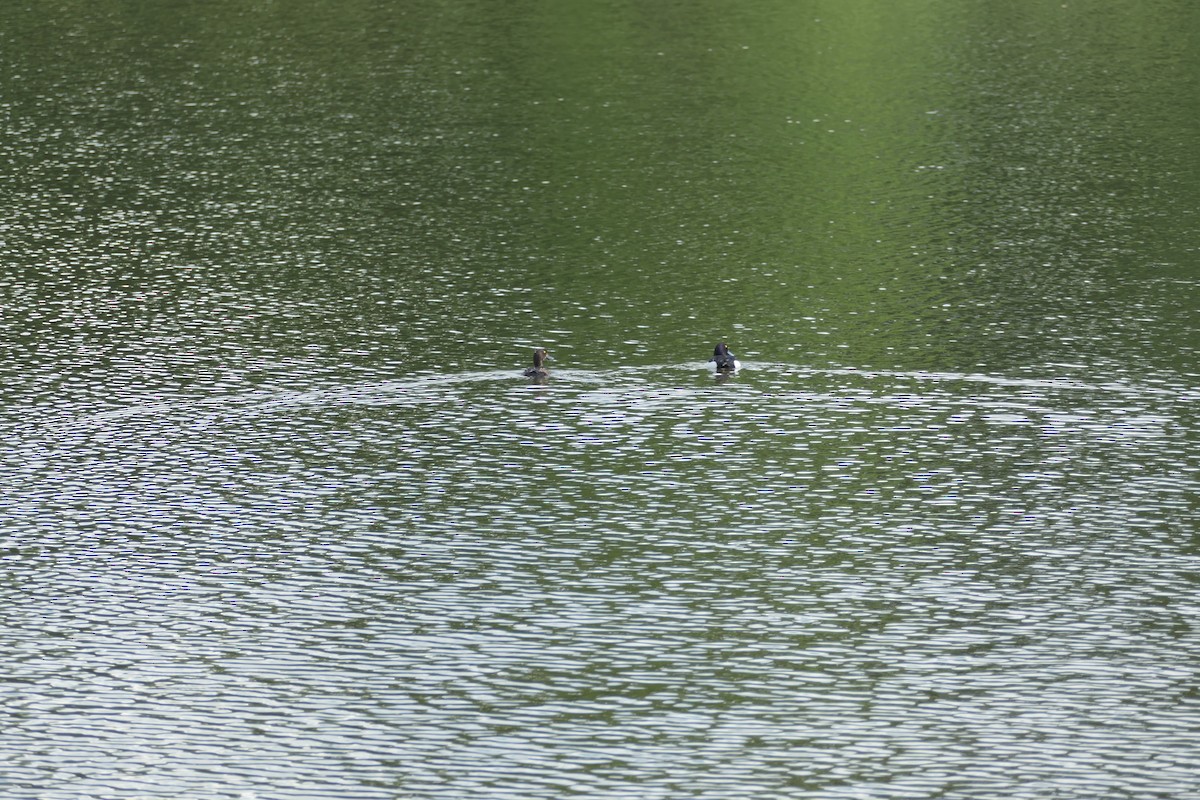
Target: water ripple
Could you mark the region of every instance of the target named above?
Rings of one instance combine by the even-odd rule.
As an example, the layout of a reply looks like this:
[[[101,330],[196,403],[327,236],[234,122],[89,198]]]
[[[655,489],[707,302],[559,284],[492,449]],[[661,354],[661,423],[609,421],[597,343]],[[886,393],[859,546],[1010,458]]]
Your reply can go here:
[[[691,364],[656,367],[634,376],[561,370],[546,385],[529,385],[513,373],[478,372],[179,399],[5,424],[11,448],[3,470],[19,491],[5,504],[10,624],[33,635],[9,641],[11,738],[26,752],[11,774],[18,785],[55,784],[38,795],[234,797],[271,779],[278,796],[432,794],[547,797],[573,792],[590,796],[725,797],[732,788],[783,797],[1082,796],[1097,779],[1141,795],[1185,792],[1200,751],[1194,718],[1196,558],[1185,549],[1196,486],[1195,462],[1179,437],[1194,388],[1002,376],[818,370],[763,363],[719,384]]]

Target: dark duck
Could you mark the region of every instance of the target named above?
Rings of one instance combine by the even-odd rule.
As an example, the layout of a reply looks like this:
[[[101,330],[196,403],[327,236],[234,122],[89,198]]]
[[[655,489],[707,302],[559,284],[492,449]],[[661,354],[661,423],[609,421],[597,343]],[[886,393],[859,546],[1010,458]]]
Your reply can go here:
[[[533,366],[525,370],[523,375],[527,377],[544,377],[549,375],[549,370],[545,367],[545,363],[549,358],[547,350],[543,348],[536,348],[533,353]]]
[[[727,373],[737,371],[740,367],[740,362],[737,361],[734,353],[730,350],[725,342],[718,342],[714,349],[713,355],[709,362],[711,368],[719,372]]]

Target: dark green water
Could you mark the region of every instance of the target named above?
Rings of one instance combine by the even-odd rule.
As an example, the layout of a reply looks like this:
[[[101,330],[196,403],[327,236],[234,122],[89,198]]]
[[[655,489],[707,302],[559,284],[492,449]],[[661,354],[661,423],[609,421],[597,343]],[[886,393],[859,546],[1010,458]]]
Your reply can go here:
[[[7,444],[0,465],[0,655],[0,798],[237,798],[1181,798],[1200,794],[1197,341],[1200,287],[1200,13],[1187,3],[547,3],[64,3],[0,7],[0,435]],[[704,364],[718,339],[729,340],[745,368],[717,379]],[[552,351],[551,377],[536,385],[520,376],[535,345]]]

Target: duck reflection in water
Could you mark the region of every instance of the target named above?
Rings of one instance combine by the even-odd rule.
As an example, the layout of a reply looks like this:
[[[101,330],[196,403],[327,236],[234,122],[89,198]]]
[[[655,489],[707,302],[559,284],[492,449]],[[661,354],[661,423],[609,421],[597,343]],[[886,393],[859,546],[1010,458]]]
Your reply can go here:
[[[545,362],[549,360],[549,356],[547,350],[543,348],[536,348],[533,353],[533,366],[524,371],[523,375],[539,381],[545,378],[549,375],[549,371],[545,366]]]
[[[737,361],[734,353],[730,350],[725,342],[718,342],[714,349],[713,355],[709,362],[709,368],[719,374],[723,374],[727,375],[735,372],[741,368],[741,364]]]

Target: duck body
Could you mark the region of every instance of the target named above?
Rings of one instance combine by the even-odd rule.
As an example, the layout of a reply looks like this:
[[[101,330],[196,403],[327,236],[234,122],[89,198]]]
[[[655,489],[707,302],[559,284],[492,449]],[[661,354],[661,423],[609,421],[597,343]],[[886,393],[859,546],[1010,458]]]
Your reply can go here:
[[[549,357],[547,350],[543,348],[536,348],[533,353],[533,366],[527,369],[523,372],[523,376],[536,378],[549,376],[549,370],[544,366]]]
[[[713,355],[709,362],[711,368],[719,372],[727,373],[734,372],[740,369],[741,365],[736,359],[735,354],[730,350],[725,342],[718,342],[714,349]]]

